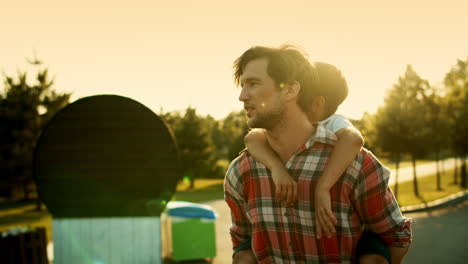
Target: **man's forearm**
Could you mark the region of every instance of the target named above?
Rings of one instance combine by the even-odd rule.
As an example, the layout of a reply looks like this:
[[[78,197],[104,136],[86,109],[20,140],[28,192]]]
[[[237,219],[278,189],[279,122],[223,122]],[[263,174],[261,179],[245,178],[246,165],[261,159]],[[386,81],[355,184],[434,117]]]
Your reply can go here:
[[[409,248],[407,247],[389,247],[390,254],[391,256],[392,264],[399,264],[401,263],[403,258],[407,253]]]

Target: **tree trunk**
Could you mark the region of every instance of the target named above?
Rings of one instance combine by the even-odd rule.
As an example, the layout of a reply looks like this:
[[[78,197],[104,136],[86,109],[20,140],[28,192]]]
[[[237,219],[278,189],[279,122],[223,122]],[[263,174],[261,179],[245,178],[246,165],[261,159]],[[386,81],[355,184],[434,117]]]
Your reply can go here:
[[[466,155],[463,155],[462,159],[461,160],[462,163],[461,168],[461,174],[460,172],[461,180],[461,187],[463,188],[467,188],[467,183],[466,166]]]
[[[30,194],[28,186],[28,184],[29,186],[28,181],[23,181],[22,185],[23,187],[23,196],[24,194],[23,199],[25,200],[29,200],[30,198]]]
[[[413,174],[413,182],[414,192],[415,196],[419,197],[420,196],[419,193],[417,178],[416,173],[416,159],[414,155],[412,155]]]
[[[398,194],[398,186],[399,188],[398,184],[399,172],[400,154],[398,152],[396,159],[396,171],[395,178],[394,195],[397,200]]]
[[[190,183],[189,190],[193,190],[195,186],[195,180],[192,176],[190,179]]]
[[[40,199],[38,198],[40,197],[36,198],[36,209],[34,210],[39,211],[43,210],[42,209],[42,203]]]
[[[456,155],[454,158],[455,167],[454,170],[454,182],[452,183],[457,184],[458,184],[458,158]]]
[[[441,161],[441,172],[445,172],[445,158],[443,158],[439,161]]]
[[[437,184],[436,188],[439,192],[440,191],[442,190],[441,185],[441,178],[439,164],[439,153],[440,152],[436,151],[436,174]]]

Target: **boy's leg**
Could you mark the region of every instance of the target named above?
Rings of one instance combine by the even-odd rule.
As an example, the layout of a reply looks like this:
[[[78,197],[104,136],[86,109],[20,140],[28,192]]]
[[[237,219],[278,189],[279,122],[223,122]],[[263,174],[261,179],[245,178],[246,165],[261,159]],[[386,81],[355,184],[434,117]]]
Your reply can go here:
[[[377,234],[367,231],[365,231],[359,241],[356,250],[356,254],[358,261],[358,263],[363,264],[386,264],[386,263],[390,264],[391,262],[390,252],[387,245],[386,246],[380,238],[379,238]]]

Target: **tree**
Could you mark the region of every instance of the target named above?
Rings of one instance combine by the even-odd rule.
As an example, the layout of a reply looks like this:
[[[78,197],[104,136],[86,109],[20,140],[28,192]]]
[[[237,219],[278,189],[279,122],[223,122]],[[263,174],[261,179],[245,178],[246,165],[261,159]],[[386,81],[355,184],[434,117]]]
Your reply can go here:
[[[459,59],[457,62],[445,76],[446,94],[448,105],[448,116],[450,120],[451,131],[453,131],[452,138],[454,151],[461,159],[461,185],[463,188],[467,188],[466,159],[468,152],[468,141],[466,135],[468,135],[468,58],[464,61]]]
[[[410,154],[413,167],[413,180],[414,192],[416,196],[419,196],[419,192],[416,171],[416,160],[428,152],[428,146],[430,146],[431,138],[431,133],[428,121],[425,117],[427,107],[424,102],[424,91],[428,89],[429,85],[428,81],[423,79],[408,65],[404,76],[400,77],[398,83],[394,86],[398,89],[402,89],[403,97],[401,98],[403,123],[405,124],[404,130],[402,130],[404,137],[402,144],[404,151]]]
[[[240,151],[241,151],[245,148],[244,141],[244,136],[248,133],[247,119],[246,115],[241,111],[237,112],[231,112],[227,117],[222,120],[222,131],[224,135],[225,140],[224,144],[226,148],[227,158],[229,161],[232,160],[238,156]]]
[[[190,182],[190,189],[194,189],[194,179],[197,178],[206,177],[215,166],[216,160],[213,154],[214,150],[214,147],[210,139],[208,128],[204,126],[203,119],[197,115],[195,108],[188,107],[185,112],[184,116],[178,118],[181,119],[174,118],[173,129],[178,146],[181,159],[181,162],[184,173],[184,179],[188,179]]]
[[[441,90],[433,86],[424,86],[422,92],[423,97],[423,101],[428,111],[425,111],[425,115],[424,118],[428,121],[431,137],[431,145],[435,155],[436,165],[436,190],[442,190],[441,186],[441,182],[440,163],[441,153],[445,146],[448,142],[448,125],[447,118],[445,118],[446,106],[444,98],[441,95]]]
[[[389,152],[392,158],[396,163],[397,172],[396,179],[395,193],[398,193],[398,171],[402,153],[408,153],[411,157],[413,168],[413,186],[415,195],[419,197],[419,189],[417,180],[416,165],[416,159],[421,157],[428,151],[427,147],[431,137],[428,121],[424,116],[427,110],[424,100],[424,92],[429,88],[429,83],[417,75],[410,65],[408,65],[405,74],[398,79],[398,81],[389,92],[382,107],[378,111],[375,118],[376,136],[376,144],[383,150]]]
[[[68,93],[58,93],[51,88],[54,82],[49,76],[47,68],[43,68],[42,64],[39,60],[35,60],[32,64],[39,69],[33,85],[28,82],[26,72],[18,72],[18,77],[5,76],[3,93],[0,96],[0,168],[2,177],[0,180],[3,186],[23,186],[24,192],[24,199],[29,199],[30,192],[27,186],[33,182],[32,175],[32,170],[33,152],[39,136],[46,123],[62,108],[68,104],[70,96]]]
[[[389,91],[384,101],[384,105],[379,108],[373,118],[368,117],[367,122],[374,125],[368,126],[366,127],[374,127],[375,131],[370,139],[373,143],[374,146],[384,152],[389,153],[391,160],[395,162],[396,168],[395,182],[394,191],[395,197],[398,197],[398,188],[399,166],[404,149],[403,145],[406,140],[405,136],[405,132],[407,129],[407,118],[403,109],[405,105],[401,103],[405,96],[405,90],[403,86],[399,85],[395,85],[393,89]]]

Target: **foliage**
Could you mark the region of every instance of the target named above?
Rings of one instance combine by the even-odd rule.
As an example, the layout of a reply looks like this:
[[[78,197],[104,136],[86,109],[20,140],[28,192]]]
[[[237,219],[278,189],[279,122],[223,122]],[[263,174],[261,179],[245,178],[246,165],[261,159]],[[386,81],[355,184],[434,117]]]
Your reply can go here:
[[[225,118],[221,120],[217,120],[210,116],[205,117],[197,115],[196,110],[188,107],[183,115],[177,112],[159,114],[171,128],[174,133],[179,149],[186,179],[207,178],[223,178],[230,160],[234,159],[244,147],[243,138],[247,131],[247,124],[245,114],[241,112],[232,112]],[[194,185],[192,181],[190,188]]]
[[[19,72],[17,77],[5,76],[3,92],[0,95],[0,168],[2,177],[0,179],[2,186],[10,188],[14,185],[21,185],[26,186],[32,183],[32,162],[34,149],[39,136],[43,128],[50,119],[63,107],[68,104],[70,94],[64,93],[58,93],[51,88],[54,81],[49,76],[47,68],[41,68],[41,62],[35,62],[34,66],[39,68],[34,84],[29,84],[26,72]],[[27,188],[25,188],[25,198],[27,199],[29,194]]]
[[[447,115],[450,121],[450,130],[453,132],[451,136],[454,150],[454,152],[462,158],[462,179],[461,183],[463,187],[467,187],[466,162],[466,157],[468,153],[468,142],[467,138],[468,132],[468,58],[464,61],[459,59],[457,62],[446,75],[445,79],[446,91],[446,97],[448,108]]]

